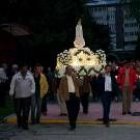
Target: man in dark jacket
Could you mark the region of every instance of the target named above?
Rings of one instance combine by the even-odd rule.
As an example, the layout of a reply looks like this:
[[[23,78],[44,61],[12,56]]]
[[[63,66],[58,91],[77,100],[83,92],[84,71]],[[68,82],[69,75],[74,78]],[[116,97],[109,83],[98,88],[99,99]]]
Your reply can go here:
[[[116,81],[115,77],[111,74],[111,66],[107,65],[105,68],[105,73],[99,76],[98,79],[98,85],[99,89],[98,90],[101,95],[101,100],[103,107],[103,123],[107,126],[105,127],[109,127],[110,123],[109,125],[109,117],[111,104],[113,93],[114,95],[114,88],[115,88],[117,83],[116,82]]]

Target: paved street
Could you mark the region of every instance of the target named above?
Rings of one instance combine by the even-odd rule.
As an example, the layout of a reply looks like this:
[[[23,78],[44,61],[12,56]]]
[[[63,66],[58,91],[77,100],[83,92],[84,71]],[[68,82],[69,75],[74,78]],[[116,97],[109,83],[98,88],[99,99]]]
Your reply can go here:
[[[110,128],[106,128],[99,119],[100,118],[102,117],[102,107],[100,103],[91,103],[90,105],[89,114],[87,115],[82,114],[82,109],[80,112],[78,120],[78,125],[76,130],[74,131],[69,131],[68,128],[68,124],[67,117],[63,117],[59,116],[59,108],[57,104],[49,104],[48,107],[48,115],[46,116],[42,116],[41,119],[41,124],[39,125],[29,125],[29,130],[27,131],[21,129],[17,129],[15,116],[14,114],[7,117],[4,124],[0,124],[0,140],[64,140],[117,140],[139,140],[140,138],[140,116],[127,115],[123,116],[121,113],[121,103],[113,103],[112,105],[111,114],[111,118],[115,120],[111,122],[111,124]],[[140,103],[133,103],[132,106],[132,111],[135,112],[140,112]]]
[[[78,125],[77,129],[74,131],[69,131],[67,125],[52,125],[48,124],[50,125],[37,125],[30,127],[30,130],[28,131],[21,130],[17,129],[14,125],[6,125],[0,126],[0,140],[139,140],[140,134],[140,127],[138,126],[128,126],[114,125],[109,128],[107,128],[101,125]]]
[[[126,115],[122,115],[122,103],[120,102],[118,103],[112,103],[110,117],[112,118],[110,119],[116,120],[111,123],[115,124],[119,124],[124,125],[124,124],[135,125],[140,125],[140,116]],[[86,115],[82,113],[82,106],[81,108],[78,119],[78,123],[81,124],[101,124],[101,121],[98,120],[102,118],[102,107],[101,103],[90,103],[89,108],[89,113]],[[48,104],[48,112],[47,116],[41,116],[41,123],[46,124],[66,124],[67,122],[67,116],[61,117],[63,116],[59,116],[60,112],[59,111],[59,106],[56,104]],[[140,112],[140,102],[133,102],[132,105],[132,112]],[[15,124],[16,122],[16,118],[14,114],[6,118],[5,122]]]

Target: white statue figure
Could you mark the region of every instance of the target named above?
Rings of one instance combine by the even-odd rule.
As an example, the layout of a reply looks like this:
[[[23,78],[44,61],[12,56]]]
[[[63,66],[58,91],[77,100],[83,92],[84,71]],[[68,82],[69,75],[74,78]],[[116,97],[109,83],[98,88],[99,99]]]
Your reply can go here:
[[[83,35],[83,31],[81,23],[81,19],[80,18],[76,27],[76,34],[75,38],[74,45],[76,48],[83,48],[85,45],[85,41]]]

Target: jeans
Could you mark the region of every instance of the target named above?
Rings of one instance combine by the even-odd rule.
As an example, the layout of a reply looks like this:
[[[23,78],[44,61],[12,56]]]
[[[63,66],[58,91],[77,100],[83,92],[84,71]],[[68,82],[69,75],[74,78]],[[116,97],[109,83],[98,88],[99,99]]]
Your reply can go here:
[[[37,95],[32,95],[31,100],[31,120],[33,124],[35,123],[39,123],[41,114],[41,98],[36,96]]]

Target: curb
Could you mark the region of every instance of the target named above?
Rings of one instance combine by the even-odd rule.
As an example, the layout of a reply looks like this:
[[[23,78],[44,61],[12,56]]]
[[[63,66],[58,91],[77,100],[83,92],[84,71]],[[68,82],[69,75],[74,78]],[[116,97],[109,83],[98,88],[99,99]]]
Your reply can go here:
[[[67,124],[68,122],[68,120],[64,119],[65,120],[55,119],[41,119],[40,122],[40,124]],[[140,126],[140,122],[128,121],[119,120],[115,121],[110,121],[110,124],[113,125],[133,125]],[[90,126],[97,125],[102,125],[102,121],[94,120],[78,120],[77,122],[78,124],[87,125],[92,125]],[[16,119],[14,116],[13,118],[9,118],[5,119],[5,121],[3,122],[11,124],[16,124]]]

